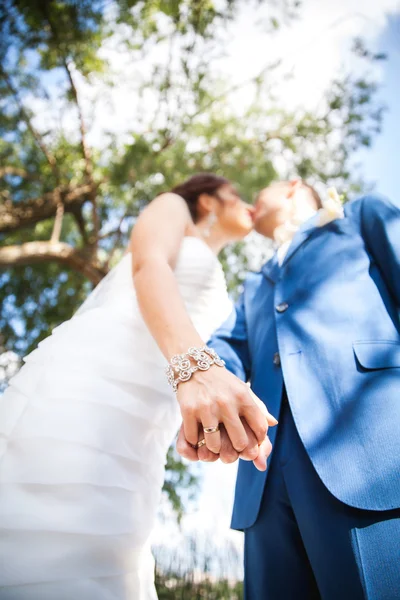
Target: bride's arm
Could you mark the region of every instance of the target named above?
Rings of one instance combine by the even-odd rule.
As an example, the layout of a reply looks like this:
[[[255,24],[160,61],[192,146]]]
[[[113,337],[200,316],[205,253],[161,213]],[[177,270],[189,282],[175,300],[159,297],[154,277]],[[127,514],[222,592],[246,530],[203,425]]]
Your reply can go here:
[[[130,245],[133,263],[133,277],[139,305],[146,324],[165,357],[168,361],[174,354],[186,352],[189,347],[204,345],[186,310],[173,270],[184,235],[192,222],[188,208],[183,199],[176,195],[168,193],[157,198],[143,211],[134,228]],[[189,382],[180,384],[177,396],[182,414],[186,439],[191,444],[197,444],[199,422],[208,427],[224,423],[235,450],[242,451],[248,446],[248,439],[240,417],[244,417],[260,442],[265,438],[268,427],[266,416],[257,406],[249,393],[248,386],[225,369],[214,367],[207,371],[195,373]],[[220,434],[207,435],[207,447],[218,454],[221,446]]]
[[[166,358],[170,359],[174,354],[186,352],[189,347],[203,345],[203,341],[192,324],[179,291],[173,270],[183,238],[192,218],[185,202],[177,194],[167,193],[158,197],[149,204],[140,216],[133,230],[130,245],[132,256],[133,279],[141,312],[148,328]]]

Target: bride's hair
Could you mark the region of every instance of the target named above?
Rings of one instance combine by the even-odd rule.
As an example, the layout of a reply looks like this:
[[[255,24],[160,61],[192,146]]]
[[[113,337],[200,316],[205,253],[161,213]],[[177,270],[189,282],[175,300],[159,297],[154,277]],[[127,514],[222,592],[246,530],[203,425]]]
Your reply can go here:
[[[199,219],[198,208],[198,199],[201,194],[205,194],[214,195],[222,185],[230,184],[230,181],[224,177],[215,175],[211,173],[199,173],[194,175],[182,183],[174,187],[171,191],[176,194],[180,195],[186,202],[189,208],[193,221],[195,222]]]

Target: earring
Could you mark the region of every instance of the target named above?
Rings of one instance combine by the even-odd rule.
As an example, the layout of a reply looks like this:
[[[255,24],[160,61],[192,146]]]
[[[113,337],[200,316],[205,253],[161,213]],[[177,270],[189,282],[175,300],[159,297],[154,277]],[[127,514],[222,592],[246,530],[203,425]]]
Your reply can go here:
[[[209,238],[211,234],[211,231],[217,220],[217,218],[214,212],[210,212],[207,218],[207,225],[205,229],[203,230],[202,234],[204,238]]]

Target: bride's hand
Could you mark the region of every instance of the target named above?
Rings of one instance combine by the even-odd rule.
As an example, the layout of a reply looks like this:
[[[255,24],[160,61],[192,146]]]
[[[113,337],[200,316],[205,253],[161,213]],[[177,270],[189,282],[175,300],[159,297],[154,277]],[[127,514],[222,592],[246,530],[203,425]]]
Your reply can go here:
[[[263,403],[254,394],[249,387],[226,369],[218,367],[213,367],[206,371],[197,371],[190,380],[179,385],[177,395],[183,419],[184,434],[187,442],[193,446],[197,444],[199,423],[204,428],[213,428],[223,423],[235,451],[241,454],[249,445],[249,437],[241,418],[242,416],[260,444],[266,439],[268,425],[272,426],[277,424],[276,420],[268,411]],[[205,433],[206,446],[212,453],[219,454],[221,450],[221,432]]]

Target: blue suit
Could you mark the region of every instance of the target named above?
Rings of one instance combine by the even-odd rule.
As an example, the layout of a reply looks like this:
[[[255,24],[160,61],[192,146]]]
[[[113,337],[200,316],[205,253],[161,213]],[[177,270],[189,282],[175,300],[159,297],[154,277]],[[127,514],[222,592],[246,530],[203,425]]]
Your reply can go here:
[[[265,548],[269,538],[261,533],[264,514],[271,514],[267,528],[277,521],[273,506],[268,505],[268,496],[277,493],[275,505],[289,503],[296,522],[305,502],[313,506],[313,513],[304,518],[307,523],[319,512],[314,500],[321,496],[320,507],[336,506],[320,523],[332,520],[346,508],[351,547],[362,583],[349,584],[356,571],[348,574],[348,594],[330,595],[329,586],[324,586],[321,573],[310,558],[313,553],[313,535],[304,547],[304,532],[300,530],[302,550],[297,546],[297,557],[304,551],[310,568],[307,577],[312,581],[306,596],[293,590],[293,599],[317,597],[354,599],[358,598],[400,598],[400,529],[398,511],[400,499],[400,208],[386,199],[370,196],[346,204],[344,217],[319,228],[311,218],[296,234],[281,267],[274,256],[261,271],[248,277],[243,294],[229,319],[216,333],[210,343],[225,360],[229,369],[242,379],[250,381],[253,390],[266,404],[273,415],[280,416],[280,424],[268,432],[274,448],[267,472],[259,473],[250,462],[240,461],[232,523],[232,527],[246,531],[246,537]],[[371,546],[381,542],[381,562],[390,581],[384,594],[377,581],[382,579]],[[247,594],[249,600],[265,598],[288,600],[292,595],[280,596],[272,592],[263,597],[253,580]],[[289,455],[299,462],[290,479],[286,465]],[[246,538],[247,567],[252,562]],[[312,490],[300,500],[303,488]],[[276,480],[283,476],[280,491]],[[391,558],[393,553],[398,561],[397,568]],[[264,569],[261,561],[257,572]]]

